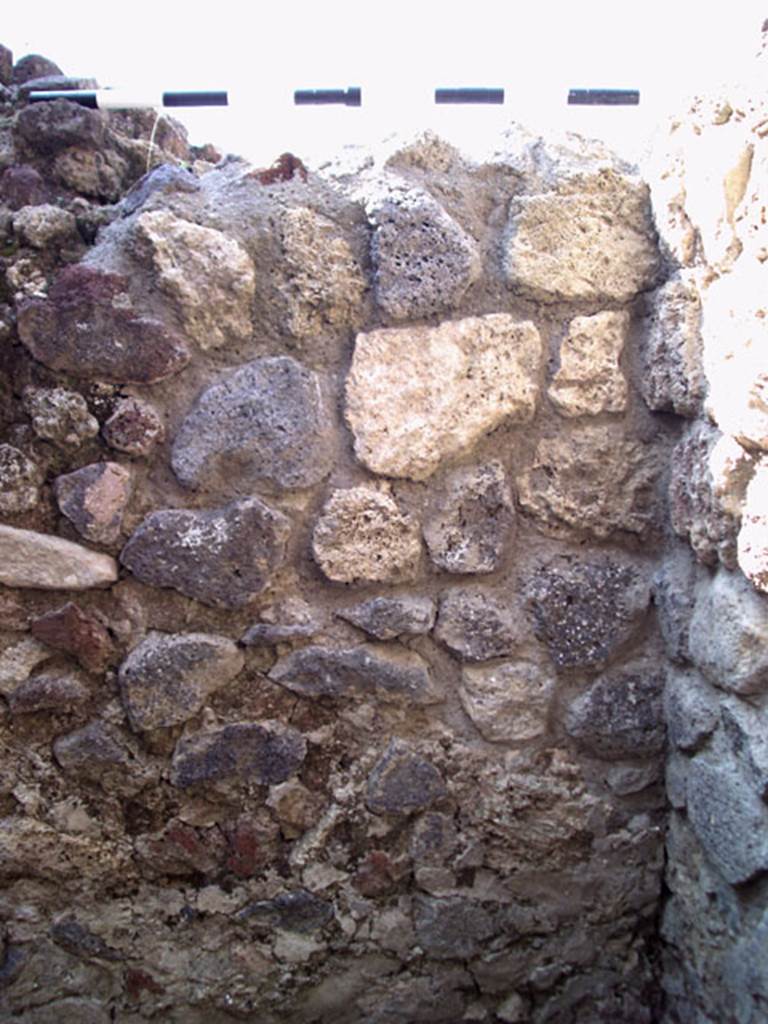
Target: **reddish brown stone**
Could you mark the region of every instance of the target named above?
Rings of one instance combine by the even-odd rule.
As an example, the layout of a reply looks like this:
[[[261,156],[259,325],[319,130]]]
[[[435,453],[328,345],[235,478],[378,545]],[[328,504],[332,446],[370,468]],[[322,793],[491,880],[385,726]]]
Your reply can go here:
[[[179,820],[173,819],[159,835],[139,838],[136,851],[153,873],[177,876],[186,876],[192,874],[209,874],[217,871],[222,864],[226,851],[226,845],[223,835],[217,827],[206,829],[197,829]]]
[[[151,404],[136,398],[131,397],[118,400],[112,414],[103,426],[103,435],[108,445],[116,450],[137,456],[149,456],[157,444],[164,440],[165,429],[158,413]]]
[[[18,165],[7,168],[0,177],[0,197],[14,212],[28,205],[41,205],[47,200],[47,192],[41,176],[36,169],[28,165]]]
[[[225,868],[241,878],[251,877],[264,867],[269,857],[268,851],[259,832],[250,821],[241,819],[229,828],[225,829],[228,851],[224,864]]]
[[[57,478],[54,485],[54,491],[60,510],[73,524],[80,535],[92,543],[108,545],[115,543],[120,537],[123,515],[130,497],[131,475],[128,469],[116,463],[105,462],[92,464]]]
[[[103,673],[115,657],[115,645],[106,627],[93,615],[84,611],[75,603],[69,602],[63,606],[42,616],[31,623],[31,631],[35,638],[55,649],[75,657],[86,670],[98,674]]]
[[[18,334],[34,357],[51,369],[90,379],[121,383],[153,383],[178,373],[189,361],[190,353],[183,337],[160,322],[135,310],[128,295],[128,279],[120,275],[103,272],[87,266],[75,265],[60,272],[51,288],[47,299],[34,298],[23,301],[18,312]]]
[[[132,1001],[138,1001],[143,991],[149,992],[153,994],[163,994],[166,990],[154,978],[145,971],[133,968],[128,968],[125,972],[124,979],[125,987],[128,998]]]
[[[388,855],[384,851],[374,850],[369,852],[354,875],[352,883],[361,894],[367,897],[375,897],[384,895],[390,892],[395,884],[395,870]]]

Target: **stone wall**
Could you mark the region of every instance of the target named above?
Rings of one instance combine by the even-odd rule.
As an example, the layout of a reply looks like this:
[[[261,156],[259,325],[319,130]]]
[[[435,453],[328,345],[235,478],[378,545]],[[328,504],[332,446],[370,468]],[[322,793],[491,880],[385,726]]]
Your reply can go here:
[[[768,411],[768,342],[766,197],[768,184],[768,112],[759,79],[697,101],[676,121],[657,152],[653,170],[657,219],[664,249],[676,271],[661,291],[656,315],[679,369],[701,367],[678,378],[665,402],[648,395],[654,408],[672,410],[690,420],[672,454],[668,510],[674,537],[656,580],[656,596],[670,665],[664,703],[670,743],[665,784],[672,809],[667,846],[669,891],[661,928],[665,950],[665,983],[669,1022],[723,1021],[754,1024],[768,1017],[768,966],[765,955],[768,938],[768,705]]]
[[[710,1009],[733,917],[749,885],[744,942],[759,942],[761,840],[733,852],[723,838],[763,821],[759,708],[764,597],[759,528],[765,509],[755,453],[766,438],[758,388],[722,441],[704,416],[699,314],[722,258],[733,268],[762,263],[729,241],[715,258],[682,199],[660,197],[660,248],[646,185],[597,143],[544,141],[512,129],[486,161],[471,161],[432,135],[346,158],[314,174],[288,156],[266,171],[188,147],[179,127],[163,120],[151,150],[152,117],[90,112],[64,102],[28,106],[29,81],[59,69],[0,52],[0,222],[3,276],[0,280],[0,744],[0,1007],[19,1021],[340,1024],[654,1022],[662,1015],[659,928],[667,805],[664,785],[665,711],[674,744],[666,783],[674,810],[664,934],[669,1001],[682,1021],[685,1004]],[[717,869],[724,875],[712,910],[700,878]],[[737,175],[728,177],[731,226],[742,208]],[[728,633],[749,655],[734,660]]]

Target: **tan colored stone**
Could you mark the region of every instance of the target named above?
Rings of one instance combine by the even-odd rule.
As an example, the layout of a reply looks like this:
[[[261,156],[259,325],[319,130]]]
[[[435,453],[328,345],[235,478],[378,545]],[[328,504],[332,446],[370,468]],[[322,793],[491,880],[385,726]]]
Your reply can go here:
[[[436,327],[414,327],[378,330],[358,335],[346,390],[346,417],[355,437],[355,455],[373,472],[420,481],[433,474],[442,459],[464,451],[506,419],[520,423],[532,419],[539,389],[539,373],[543,352],[539,333],[530,321],[521,322],[506,313],[445,322]]]
[[[335,491],[327,502],[313,532],[312,548],[315,559],[325,575],[332,580],[347,583],[364,581],[393,583],[411,580],[416,576],[421,552],[421,542],[418,522],[401,512],[396,502],[388,492],[365,486]]]
[[[555,673],[534,661],[521,659],[487,666],[464,667],[459,695],[465,711],[486,740],[493,742],[511,742],[533,739],[546,731],[548,709],[555,687]]]
[[[508,282],[514,290],[540,301],[549,302],[580,300],[625,302],[653,284],[659,271],[660,261],[655,239],[647,185],[606,167],[597,174],[578,176],[550,192],[513,199],[504,255],[504,268]]]
[[[742,517],[742,523],[737,542],[739,567],[755,586],[764,593],[768,593],[768,459],[763,458],[747,488],[745,505]]]
[[[51,535],[0,525],[0,583],[12,587],[61,590],[82,590],[117,581],[117,564],[112,557],[92,551],[77,544]]]
[[[629,324],[629,313],[605,311],[591,316],[576,317],[572,320],[560,350],[560,367],[554,377],[547,394],[562,416],[570,417],[622,412],[626,409],[627,383],[618,364],[625,343]]]
[[[76,219],[72,213],[50,203],[36,206],[25,206],[14,215],[13,220],[14,233],[26,243],[37,249],[44,249],[48,246],[57,246],[64,242],[80,241],[77,231]]]
[[[163,291],[175,300],[185,332],[203,349],[219,348],[231,340],[247,340],[251,333],[251,308],[255,292],[255,272],[251,259],[238,242],[219,231],[183,220],[166,211],[151,211],[141,215],[135,225],[135,237],[140,248],[148,251]]]
[[[542,528],[557,536],[567,536],[572,530],[582,530],[597,538],[606,538],[621,530],[642,535],[647,532],[654,516],[655,479],[658,469],[656,453],[653,448],[625,437],[621,426],[585,425],[573,428],[567,435],[539,440],[531,466],[518,477],[518,496],[521,507],[535,517]]]

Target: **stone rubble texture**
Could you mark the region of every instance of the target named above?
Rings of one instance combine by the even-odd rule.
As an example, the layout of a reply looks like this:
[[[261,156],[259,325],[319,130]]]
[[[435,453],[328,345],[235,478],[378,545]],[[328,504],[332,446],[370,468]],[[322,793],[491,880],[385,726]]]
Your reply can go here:
[[[765,280],[766,109],[759,88],[690,107],[647,185],[598,142],[544,139],[511,125],[484,154],[467,155],[429,132],[366,151],[351,149],[318,171],[286,153],[267,171],[188,143],[182,127],[149,111],[96,112],[65,101],[29,104],[31,88],[89,88],[37,55],[16,62],[0,47],[0,954],[0,1018],[39,1024],[155,1020],[178,1024],[456,1024],[614,1024],[759,1023],[768,991],[765,965],[768,761],[765,658]]]

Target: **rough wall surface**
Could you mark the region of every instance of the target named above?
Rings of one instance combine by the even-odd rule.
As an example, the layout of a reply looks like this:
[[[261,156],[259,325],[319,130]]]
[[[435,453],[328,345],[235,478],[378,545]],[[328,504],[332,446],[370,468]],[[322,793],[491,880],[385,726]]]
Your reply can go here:
[[[662,247],[676,270],[659,293],[648,355],[645,395],[653,408],[677,412],[689,420],[672,455],[669,483],[670,545],[654,586],[669,662],[665,698],[669,745],[666,779],[671,812],[666,879],[670,894],[662,918],[668,1022],[755,1024],[768,1018],[768,787],[768,488],[768,230],[765,223],[768,186],[768,107],[758,80],[697,101],[676,122],[658,150],[653,174],[655,207]]]
[[[0,1010],[18,1021],[359,1024],[475,1021],[544,1024],[643,1024],[662,1014],[658,934],[667,812],[664,784],[665,716],[675,744],[666,785],[675,811],[665,929],[671,1020],[708,1020],[713,985],[746,884],[750,888],[743,942],[760,943],[758,877],[765,858],[759,695],[764,680],[764,598],[734,568],[761,584],[760,381],[739,425],[719,436],[699,413],[705,388],[697,328],[705,281],[698,234],[663,225],[660,251],[646,185],[596,143],[554,144],[512,132],[485,163],[474,163],[431,135],[309,176],[293,157],[265,172],[189,149],[175,126],[161,123],[159,152],[147,153],[151,119],[24,102],[24,79],[59,70],[1,59],[0,224],[3,235],[0,323],[0,694]],[[707,932],[696,871],[721,871],[717,925]],[[717,575],[696,569],[684,543],[670,552],[670,519]],[[722,482],[712,483],[703,462],[717,448]],[[753,494],[747,515],[733,496]],[[678,665],[665,685],[667,655]]]

